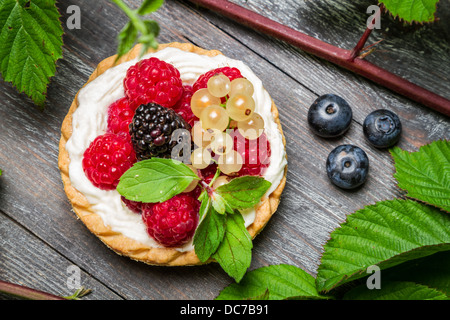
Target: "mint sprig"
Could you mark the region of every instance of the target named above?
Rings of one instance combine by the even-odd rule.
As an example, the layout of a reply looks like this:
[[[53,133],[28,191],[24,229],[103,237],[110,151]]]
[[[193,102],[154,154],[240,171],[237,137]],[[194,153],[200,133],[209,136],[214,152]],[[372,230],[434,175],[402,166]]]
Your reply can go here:
[[[251,251],[253,246],[251,237],[246,228],[245,227],[244,220],[241,214],[232,214],[226,216],[226,229],[222,240],[213,256],[221,266],[223,270],[237,282],[238,284],[250,266],[252,256]]]
[[[219,170],[209,184],[203,181],[199,181],[203,190],[198,199],[201,203],[199,211],[199,224],[193,238],[195,252],[202,263],[212,258],[216,260],[226,272],[238,282],[242,279],[251,262],[252,239],[245,226],[245,222],[239,210],[256,207],[272,184],[259,176],[246,176],[234,178],[228,183],[219,187],[215,190],[212,186],[215,179],[221,174]],[[148,160],[139,161],[123,174],[117,187],[117,191],[127,199],[147,203],[163,202],[182,192],[195,180],[200,180],[198,176],[184,163],[170,159],[153,158]]]

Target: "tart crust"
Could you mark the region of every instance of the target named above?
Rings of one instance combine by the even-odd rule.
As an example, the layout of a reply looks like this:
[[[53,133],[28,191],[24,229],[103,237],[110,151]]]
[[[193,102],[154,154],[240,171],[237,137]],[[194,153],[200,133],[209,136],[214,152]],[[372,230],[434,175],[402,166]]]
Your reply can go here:
[[[65,146],[72,133],[72,116],[78,105],[78,92],[63,122],[61,130],[62,134],[60,139],[58,163],[61,174],[65,192],[77,216],[86,226],[95,235],[112,250],[119,254],[150,265],[181,266],[204,264],[198,258],[193,250],[184,252],[171,248],[156,248],[148,246],[114,231],[110,227],[105,225],[101,217],[93,211],[90,204],[85,196],[72,186],[69,176],[69,170],[70,158]],[[255,221],[247,229],[253,238],[264,228],[278,207],[281,195],[286,183],[287,165],[282,180],[278,186],[267,198],[263,199],[256,209]],[[99,63],[85,85],[99,76],[108,69],[118,64],[137,58],[141,50],[140,45],[136,45],[133,49],[116,62],[116,55],[108,58]],[[222,53],[216,50],[205,50],[191,44],[174,42],[160,45],[157,50],[149,50],[149,52],[159,51],[167,47],[174,47],[186,51],[209,56],[215,56]],[[284,147],[286,144],[276,107],[272,100],[272,114],[282,135]],[[214,261],[210,259],[207,263]]]

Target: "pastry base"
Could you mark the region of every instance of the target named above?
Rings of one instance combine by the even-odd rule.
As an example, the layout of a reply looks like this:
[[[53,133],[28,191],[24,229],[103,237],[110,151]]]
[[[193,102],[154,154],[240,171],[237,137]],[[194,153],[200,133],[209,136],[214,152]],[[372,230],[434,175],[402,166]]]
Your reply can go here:
[[[95,235],[112,250],[121,255],[152,265],[178,266],[197,265],[204,264],[199,260],[194,251],[181,252],[171,248],[154,248],[124,236],[104,224],[102,218],[92,210],[91,206],[86,197],[72,186],[69,176],[69,170],[70,158],[65,146],[72,133],[72,115],[78,106],[78,92],[62,124],[58,163],[61,174],[65,192],[77,216],[86,226]],[[253,238],[264,228],[278,207],[281,195],[286,183],[286,166],[284,176],[277,188],[267,198],[263,199],[256,211],[255,221],[247,229]],[[99,76],[108,69],[121,63],[137,58],[141,49],[139,44],[116,62],[116,55],[101,61],[85,85]],[[160,44],[157,50],[148,50],[152,52],[161,50],[169,46],[203,55],[215,56],[222,53],[216,50],[206,50],[187,43]],[[272,113],[282,135],[283,134],[276,106],[272,102]],[[212,259],[204,263],[213,262]],[[283,142],[286,146],[284,135]]]

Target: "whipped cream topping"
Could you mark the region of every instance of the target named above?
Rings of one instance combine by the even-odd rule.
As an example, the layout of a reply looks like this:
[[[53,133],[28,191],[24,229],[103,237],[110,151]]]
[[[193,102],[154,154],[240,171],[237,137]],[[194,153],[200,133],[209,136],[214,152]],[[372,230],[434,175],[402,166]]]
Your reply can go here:
[[[82,166],[82,161],[84,152],[96,137],[105,133],[107,128],[107,109],[115,101],[125,96],[123,82],[128,68],[137,63],[140,59],[135,59],[111,68],[81,89],[78,95],[78,107],[73,114],[72,124],[73,130],[71,138],[67,141],[66,146],[70,160],[69,175],[72,186],[85,195],[91,206],[93,211],[101,217],[105,225],[110,226],[112,230],[118,232],[131,239],[152,247],[162,247],[147,234],[146,227],[139,214],[131,212],[121,200],[120,194],[115,190],[105,191],[94,186],[85,175]],[[145,55],[141,59],[153,57],[163,60],[175,66],[180,72],[183,83],[192,85],[201,75],[213,69],[226,66],[238,68],[242,75],[252,83],[254,87],[255,112],[259,113],[265,121],[265,131],[271,146],[271,153],[270,164],[263,177],[273,184],[267,192],[267,196],[276,189],[284,175],[284,169],[287,164],[282,136],[271,112],[272,100],[268,93],[263,87],[261,80],[241,61],[231,59],[221,55],[210,57],[184,51],[176,48],[168,47],[160,51]],[[255,209],[248,209],[242,212],[247,227],[252,224],[255,218]],[[192,241],[176,249],[180,251],[188,251],[193,249]]]

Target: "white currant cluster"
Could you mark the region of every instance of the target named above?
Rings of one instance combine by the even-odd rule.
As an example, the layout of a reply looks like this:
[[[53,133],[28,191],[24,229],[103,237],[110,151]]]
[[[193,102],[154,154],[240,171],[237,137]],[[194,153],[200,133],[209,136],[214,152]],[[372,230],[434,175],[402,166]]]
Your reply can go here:
[[[262,133],[264,129],[264,121],[260,115],[255,112],[255,102],[252,97],[254,90],[252,83],[243,77],[231,81],[226,75],[220,74],[210,78],[207,83],[207,88],[200,89],[193,94],[191,101],[192,112],[200,119],[192,128],[192,137],[197,148],[192,152],[191,157],[192,166],[197,169],[204,169],[212,162],[211,151],[217,156],[217,163],[221,172],[227,175],[238,172],[242,168],[243,160],[241,154],[234,150],[233,138],[227,130],[237,128],[243,137],[250,140],[257,139]]]

